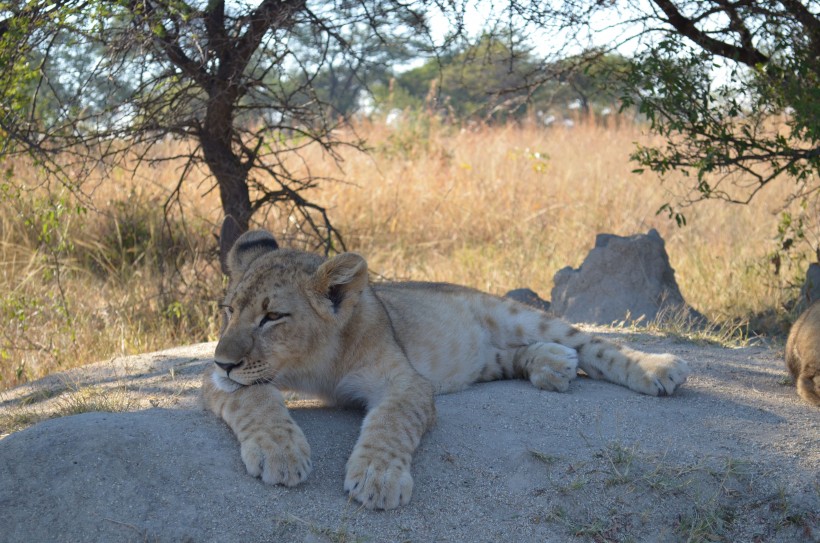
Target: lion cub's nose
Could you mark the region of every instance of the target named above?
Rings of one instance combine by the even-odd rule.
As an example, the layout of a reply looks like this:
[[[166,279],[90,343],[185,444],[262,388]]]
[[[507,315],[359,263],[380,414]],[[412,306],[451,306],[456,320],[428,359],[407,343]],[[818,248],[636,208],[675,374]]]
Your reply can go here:
[[[241,362],[239,363],[222,362],[218,361],[215,360],[215,364],[218,366],[227,373],[228,373],[233,369],[240,365]]]

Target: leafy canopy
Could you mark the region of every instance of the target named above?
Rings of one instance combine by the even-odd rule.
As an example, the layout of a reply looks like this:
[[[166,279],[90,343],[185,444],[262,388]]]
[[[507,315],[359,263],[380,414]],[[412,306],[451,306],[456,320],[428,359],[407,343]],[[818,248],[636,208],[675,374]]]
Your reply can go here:
[[[434,81],[437,103],[463,116],[483,109],[485,119],[500,119],[568,88],[585,100],[590,94],[619,97],[624,107],[635,107],[664,139],[663,145],[637,148],[633,156],[642,170],[662,176],[676,170],[692,176],[691,192],[662,209],[683,224],[683,207],[698,200],[715,198],[745,204],[777,178],[794,182],[792,198],[803,202],[808,214],[817,216],[820,163],[820,9],[817,1],[561,0],[542,2],[515,0],[500,5],[474,0],[373,1],[263,0],[256,2],[212,0],[58,0],[0,1],[0,153],[30,152],[51,177],[76,190],[92,167],[122,165],[126,149],[153,145],[169,136],[193,142],[180,182],[192,167],[207,167],[221,195],[224,209],[246,226],[252,215],[269,206],[290,206],[300,216],[299,227],[318,236],[328,248],[337,237],[323,208],[305,199],[306,191],[322,181],[289,168],[310,141],[334,154],[337,120],[357,111],[368,92],[387,93],[390,78],[397,77],[393,96],[409,100],[427,96]],[[465,46],[467,14],[474,8],[483,14],[479,36]],[[435,59],[400,75],[395,69],[417,55]],[[446,20],[448,30],[436,36],[433,22]]]

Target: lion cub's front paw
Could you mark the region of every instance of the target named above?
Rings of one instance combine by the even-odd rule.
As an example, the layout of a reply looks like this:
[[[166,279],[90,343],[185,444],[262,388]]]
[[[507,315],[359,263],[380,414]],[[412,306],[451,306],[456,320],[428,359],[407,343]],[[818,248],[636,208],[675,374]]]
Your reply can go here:
[[[639,373],[629,380],[629,385],[632,389],[645,394],[656,396],[665,396],[670,395],[681,385],[685,382],[690,372],[688,364],[683,360],[671,354],[644,354],[638,362]]]
[[[408,463],[398,458],[384,459],[377,456],[371,457],[354,451],[347,464],[347,471],[344,488],[348,494],[369,509],[392,509],[409,503],[413,488],[413,482]]]
[[[305,480],[311,471],[310,448],[301,430],[297,428],[291,433],[277,436],[266,432],[258,432],[251,435],[241,441],[241,456],[245,464],[248,473],[255,477],[261,477],[264,482],[270,484],[282,484],[286,486],[294,486]]]

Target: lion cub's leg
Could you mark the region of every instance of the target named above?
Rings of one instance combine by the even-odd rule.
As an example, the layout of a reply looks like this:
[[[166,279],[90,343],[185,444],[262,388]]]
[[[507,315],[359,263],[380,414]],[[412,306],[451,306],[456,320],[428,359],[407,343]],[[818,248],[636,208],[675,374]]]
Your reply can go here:
[[[515,375],[521,375],[527,378],[536,386],[542,389],[553,391],[564,392],[569,388],[569,382],[577,376],[578,354],[574,349],[555,343],[537,342],[532,344],[516,349],[513,356],[513,366]]]
[[[254,385],[242,387],[233,392],[225,392],[214,385],[212,378],[212,369],[208,368],[203,377],[203,399],[206,407],[222,418],[237,436],[241,447],[241,455],[247,470],[252,476],[259,477],[266,483],[293,486],[305,480],[312,468],[309,445],[302,431],[290,417],[281,394],[273,385]]]
[[[370,509],[391,509],[410,502],[414,483],[409,469],[413,453],[418,446],[422,436],[432,422],[435,414],[432,383],[411,370],[401,374],[388,377],[389,387],[365,417],[359,438],[347,463],[344,489],[355,499]]]
[[[507,308],[506,338],[495,341],[521,350],[521,343],[544,344],[558,343],[577,352],[577,367],[594,379],[601,379],[616,383],[645,394],[657,396],[671,395],[686,379],[689,373],[688,363],[672,354],[650,354],[619,346],[599,337],[595,337],[561,320],[523,307],[508,301],[502,308]],[[538,377],[538,382],[529,377],[538,386],[546,382],[560,390],[566,384],[558,363],[558,375],[550,375],[549,370],[557,370],[555,365],[541,365],[543,376]],[[523,361],[529,357],[516,353]]]
[[[820,375],[812,375],[807,372],[804,372],[796,378],[795,383],[798,394],[806,401],[812,405],[820,407]]]
[[[593,379],[601,379],[620,384],[640,393],[655,396],[670,396],[689,376],[689,365],[683,360],[672,354],[659,354],[647,353],[612,344],[600,338],[591,337],[589,342],[579,346],[579,367]]]

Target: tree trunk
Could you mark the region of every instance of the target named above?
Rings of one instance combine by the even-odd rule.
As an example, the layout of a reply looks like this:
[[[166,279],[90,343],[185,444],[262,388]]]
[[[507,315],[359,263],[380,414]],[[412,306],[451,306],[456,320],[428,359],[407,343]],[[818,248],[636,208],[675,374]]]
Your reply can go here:
[[[243,232],[248,230],[251,213],[251,205],[247,180],[247,172],[229,145],[225,145],[221,142],[209,141],[208,137],[200,137],[205,161],[217,181],[223,210],[225,216],[233,216],[239,224]]]
[[[205,162],[215,177],[219,188],[222,206],[225,216],[233,216],[240,226],[243,232],[248,230],[252,211],[247,180],[248,170],[234,150],[232,143],[234,132],[233,122],[234,100],[237,90],[228,84],[227,88],[219,86],[211,92],[204,122],[199,137]]]

